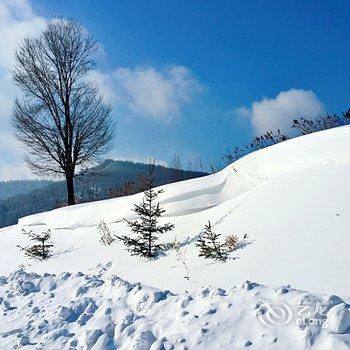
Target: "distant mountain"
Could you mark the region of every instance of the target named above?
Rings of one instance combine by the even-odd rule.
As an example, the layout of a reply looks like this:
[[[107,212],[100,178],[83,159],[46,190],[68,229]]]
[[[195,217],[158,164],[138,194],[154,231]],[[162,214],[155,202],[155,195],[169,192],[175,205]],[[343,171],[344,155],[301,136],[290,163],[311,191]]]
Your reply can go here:
[[[65,205],[66,195],[65,181],[49,182],[51,181],[12,181],[10,182],[0,182],[0,227],[16,224],[19,218],[25,216],[53,209],[60,206]],[[76,179],[75,184],[76,196],[78,202],[86,202],[116,197],[138,192],[137,180],[140,175],[146,175],[148,170],[148,164],[126,161],[106,160],[99,166],[91,169],[84,175]],[[174,182],[203,176],[208,174],[203,172],[179,170],[162,166],[156,166],[157,185],[162,185]]]
[[[0,181],[0,200],[6,199],[16,195],[29,193],[33,190],[41,188],[49,184],[50,183],[49,181],[39,180],[21,180],[17,181]]]

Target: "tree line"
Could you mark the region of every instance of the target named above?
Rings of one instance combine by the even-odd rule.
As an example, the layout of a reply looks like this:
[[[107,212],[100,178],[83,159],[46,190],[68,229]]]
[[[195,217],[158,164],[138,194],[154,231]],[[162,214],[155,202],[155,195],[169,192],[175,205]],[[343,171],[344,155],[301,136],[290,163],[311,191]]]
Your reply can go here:
[[[119,197],[140,192],[138,185],[138,177],[147,174],[148,170],[148,165],[144,163],[135,163],[131,161],[106,160],[98,166],[92,168],[90,172],[84,174],[75,180],[75,199],[76,203],[82,203]],[[25,216],[53,209],[67,205],[66,187],[64,181],[41,182],[33,181],[33,187],[30,181],[25,181],[26,187],[20,181],[18,189],[14,186],[18,182],[0,183],[0,188],[9,185],[8,197],[0,199],[0,227],[16,224],[19,218]],[[158,186],[181,180],[185,180],[207,175],[207,173],[195,171],[180,170],[158,165],[155,168]]]
[[[226,153],[222,156],[221,161],[216,164],[211,164],[211,172],[213,173],[218,171],[237,160],[250,153],[290,139],[294,137],[301,136],[329,129],[344,126],[350,124],[350,108],[348,110],[340,114],[328,114],[319,116],[315,118],[310,118],[306,116],[301,116],[296,118],[291,121],[291,131],[293,128],[296,132],[293,136],[282,133],[280,129],[274,131],[267,131],[263,134],[256,136],[248,143],[242,146],[236,146],[231,149],[227,148]]]

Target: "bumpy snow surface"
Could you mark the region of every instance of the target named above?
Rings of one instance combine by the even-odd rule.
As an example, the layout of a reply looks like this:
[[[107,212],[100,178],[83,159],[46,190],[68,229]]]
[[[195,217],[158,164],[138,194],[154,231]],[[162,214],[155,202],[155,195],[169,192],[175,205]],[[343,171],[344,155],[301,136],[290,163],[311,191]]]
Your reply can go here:
[[[163,242],[177,241],[181,244],[180,254],[173,248],[154,261],[147,261],[129,255],[119,241],[107,247],[100,244],[97,226],[102,219],[116,234],[129,234],[124,218],[136,218],[131,208],[143,198],[138,195],[63,208],[23,218],[17,225],[0,230],[0,275],[5,275],[0,281],[0,349],[19,347],[57,349],[111,349],[118,348],[163,349],[173,348],[233,349],[244,347],[255,349],[302,349],[312,345],[315,349],[350,349],[350,314],[348,308],[350,289],[349,267],[350,187],[350,127],[342,127],[294,139],[248,155],[216,174],[165,186],[159,199],[166,212],[162,222],[175,223],[175,231],[160,237]],[[240,240],[239,247],[225,264],[199,258],[195,242],[209,219],[214,230],[222,235],[237,234]],[[22,228],[37,232],[52,229],[55,248],[54,257],[44,262],[28,262],[16,245],[28,245],[27,239],[21,232]],[[109,267],[96,271],[89,270],[99,264]],[[257,281],[268,288],[245,282],[246,280]],[[296,289],[276,287],[290,285]]]
[[[0,279],[0,307],[2,312],[0,327],[0,349],[8,349],[25,347],[39,349],[153,349],[239,349],[243,348],[262,349],[347,349],[350,342],[350,335],[344,335],[350,325],[350,314],[343,300],[338,297],[317,295],[282,287],[273,290],[247,281],[240,287],[227,291],[215,288],[203,288],[197,292],[173,294],[168,290],[159,290],[136,283],[132,284],[102,270],[95,275],[79,273],[74,274],[62,273],[58,276],[47,274],[42,276],[20,270]],[[296,313],[291,309],[298,305],[300,310]]]

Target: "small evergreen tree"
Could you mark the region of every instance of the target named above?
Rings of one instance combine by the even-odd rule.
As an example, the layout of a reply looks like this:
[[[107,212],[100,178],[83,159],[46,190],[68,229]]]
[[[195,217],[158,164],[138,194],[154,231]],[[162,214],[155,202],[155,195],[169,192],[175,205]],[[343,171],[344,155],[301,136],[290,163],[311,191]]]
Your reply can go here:
[[[30,240],[35,242],[35,244],[26,247],[18,246],[21,250],[23,250],[26,256],[33,259],[44,260],[48,259],[52,254],[52,248],[55,246],[51,242],[51,230],[37,234],[32,231],[25,231],[23,228],[22,233],[30,238]]]
[[[140,189],[142,189],[144,193],[144,197],[141,203],[135,206],[134,210],[139,216],[141,220],[130,221],[125,219],[132,231],[137,236],[133,238],[125,235],[118,238],[124,243],[131,255],[135,255],[152,259],[158,256],[159,252],[163,251],[163,246],[157,242],[158,240],[158,234],[164,233],[170,231],[174,228],[174,225],[168,223],[163,225],[158,225],[158,218],[166,211],[160,207],[159,203],[155,203],[156,200],[159,194],[163,193],[162,189],[155,190],[156,183],[155,168],[155,162],[151,160],[148,169],[148,175],[140,177]]]
[[[219,243],[220,234],[214,233],[211,224],[209,220],[205,226],[203,234],[199,237],[197,241],[196,246],[200,248],[199,256],[205,258],[212,259],[220,261],[226,261],[228,257],[228,252],[226,248],[226,243]]]

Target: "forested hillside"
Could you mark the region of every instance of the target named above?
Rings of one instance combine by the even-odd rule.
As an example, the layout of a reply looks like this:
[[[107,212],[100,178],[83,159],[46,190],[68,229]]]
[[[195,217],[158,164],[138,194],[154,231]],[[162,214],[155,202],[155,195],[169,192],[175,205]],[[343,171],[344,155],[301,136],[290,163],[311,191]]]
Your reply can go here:
[[[50,183],[49,181],[39,180],[18,180],[16,181],[1,181],[0,184],[0,200],[6,199],[14,196],[20,194],[25,194],[31,192],[31,191],[45,186],[49,184]]]
[[[20,217],[53,209],[57,207],[65,205],[66,195],[66,190],[65,183],[60,181],[55,182],[39,181],[14,181],[0,183],[0,227],[4,227],[10,225],[15,224]],[[117,197],[133,193],[138,192],[138,177],[147,173],[148,164],[140,163],[134,163],[130,161],[121,161],[107,160],[98,167],[92,169],[86,174],[79,177],[75,180],[76,195],[78,203]],[[201,172],[180,170],[157,165],[156,169],[158,185],[179,181],[202,176],[207,174]]]

